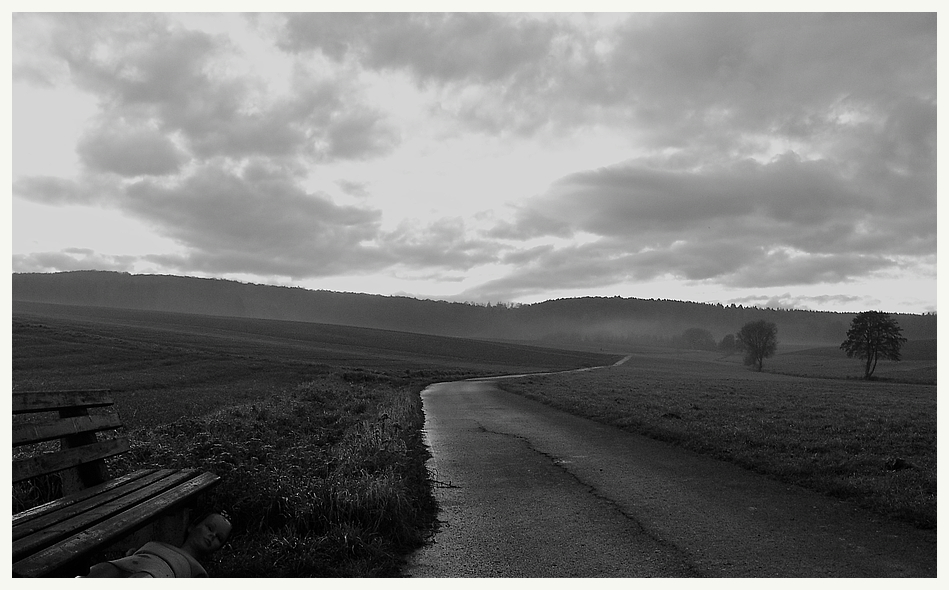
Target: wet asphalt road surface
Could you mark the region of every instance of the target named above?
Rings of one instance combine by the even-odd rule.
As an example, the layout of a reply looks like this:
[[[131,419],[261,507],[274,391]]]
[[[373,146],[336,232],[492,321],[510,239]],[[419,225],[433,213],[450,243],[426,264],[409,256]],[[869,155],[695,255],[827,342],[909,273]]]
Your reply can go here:
[[[552,409],[537,402],[498,390],[491,380],[435,384],[422,392],[428,443],[432,451],[441,525],[431,544],[414,554],[404,574],[415,577],[928,577],[936,576],[936,531],[923,531],[800,488],[778,483],[726,463]]]

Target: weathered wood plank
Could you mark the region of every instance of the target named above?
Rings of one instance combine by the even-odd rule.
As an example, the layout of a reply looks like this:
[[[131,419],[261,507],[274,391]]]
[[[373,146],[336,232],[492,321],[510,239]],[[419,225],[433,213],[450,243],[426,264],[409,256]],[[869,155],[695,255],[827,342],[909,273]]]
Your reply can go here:
[[[14,483],[42,475],[56,472],[98,459],[109,457],[126,452],[130,449],[127,437],[123,437],[51,453],[46,453],[33,457],[13,461],[12,475]]]
[[[82,501],[101,493],[106,493],[129,482],[154,472],[154,469],[143,469],[116,478],[99,485],[65,497],[56,499],[41,505],[13,515],[12,522],[14,529],[23,523]]]
[[[61,437],[83,433],[92,433],[121,427],[122,424],[118,414],[107,414],[75,417],[62,419],[54,422],[48,422],[40,424],[21,424],[13,426],[13,447],[56,439]]]
[[[53,524],[13,542],[13,559],[15,560],[44,547],[48,546],[113,516],[141,504],[152,504],[160,495],[187,483],[190,479],[194,478],[197,472],[189,470],[171,472],[161,479],[134,491],[116,498],[109,502],[92,507],[72,517]]]
[[[12,537],[14,541],[66,520],[141,489],[173,474],[176,470],[168,469],[160,470],[144,470],[137,472],[140,476],[135,478],[125,479],[123,485],[104,487],[117,480],[111,480],[97,487],[96,493],[90,494],[86,493],[96,488],[90,488],[80,493],[69,496],[73,501],[29,520],[20,520],[14,524]],[[76,496],[85,496],[77,501]]]
[[[81,567],[92,552],[117,541],[130,539],[127,535],[137,530],[143,535],[149,523],[172,511],[181,509],[188,501],[219,482],[219,476],[194,470],[148,469],[105,481],[108,476],[103,459],[129,451],[130,446],[127,437],[99,441],[96,432],[121,428],[121,420],[115,412],[89,415],[88,408],[112,406],[114,400],[109,390],[38,391],[13,393],[13,414],[59,412],[59,419],[35,423],[17,424],[13,429],[13,448],[55,440],[60,440],[60,451],[42,453],[13,461],[12,477],[13,483],[59,471],[67,496],[13,516],[13,546],[14,576],[33,576],[70,573],[64,566],[71,568]],[[66,476],[77,476],[78,493],[68,493]]]
[[[220,477],[209,473],[203,473],[176,487],[79,532],[56,544],[19,560],[14,557],[13,575],[32,577],[47,575],[85,556],[96,548],[116,540],[133,531],[157,516],[217,484]]]
[[[13,414],[17,414],[58,410],[76,407],[98,407],[111,405],[115,402],[108,389],[91,390],[36,391],[16,392],[12,394]]]

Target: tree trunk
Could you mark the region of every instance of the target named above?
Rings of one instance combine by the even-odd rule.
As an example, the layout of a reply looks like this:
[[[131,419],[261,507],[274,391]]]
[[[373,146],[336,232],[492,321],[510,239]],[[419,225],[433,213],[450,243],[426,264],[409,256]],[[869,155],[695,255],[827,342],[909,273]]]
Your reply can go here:
[[[871,352],[867,357],[866,365],[865,370],[865,379],[869,380],[875,370],[876,364],[877,364],[878,356],[875,352]]]

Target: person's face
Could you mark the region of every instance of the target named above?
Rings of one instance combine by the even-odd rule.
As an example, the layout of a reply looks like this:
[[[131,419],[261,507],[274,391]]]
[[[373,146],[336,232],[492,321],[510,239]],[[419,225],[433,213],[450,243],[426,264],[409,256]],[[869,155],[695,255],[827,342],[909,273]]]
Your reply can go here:
[[[221,514],[210,514],[197,524],[191,528],[188,537],[188,543],[202,553],[209,554],[214,552],[221,548],[226,541],[230,534],[232,526]]]

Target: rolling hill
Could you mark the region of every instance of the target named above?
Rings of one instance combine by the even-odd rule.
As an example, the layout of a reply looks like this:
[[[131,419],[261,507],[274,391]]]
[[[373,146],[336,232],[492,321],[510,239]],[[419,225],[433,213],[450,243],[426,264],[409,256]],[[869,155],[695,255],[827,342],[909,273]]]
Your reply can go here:
[[[602,342],[667,345],[686,329],[697,327],[710,331],[717,341],[750,321],[761,319],[777,323],[779,341],[786,344],[835,345],[843,341],[853,315],[846,313],[747,308],[741,306],[615,297],[588,297],[552,300],[528,305],[481,305],[410,298],[251,284],[225,280],[159,275],[140,275],[103,271],[77,271],[58,273],[14,273],[12,279],[12,301],[173,312],[217,316],[311,322],[455,337],[561,343]],[[936,336],[936,315],[894,314],[908,340],[934,340]]]

